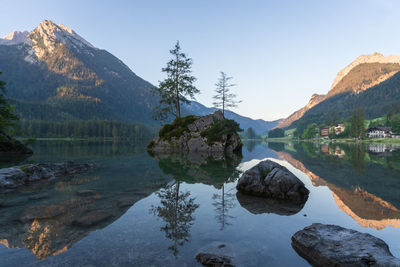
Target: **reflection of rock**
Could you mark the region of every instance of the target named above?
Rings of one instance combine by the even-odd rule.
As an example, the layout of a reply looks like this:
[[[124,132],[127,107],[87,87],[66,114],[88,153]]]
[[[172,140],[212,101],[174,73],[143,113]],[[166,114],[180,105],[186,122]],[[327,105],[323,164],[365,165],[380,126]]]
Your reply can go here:
[[[94,164],[81,164],[69,162],[63,163],[41,164],[28,164],[14,167],[10,168],[6,168],[0,169],[0,188],[15,188],[26,183],[32,182],[40,180],[47,180],[52,179],[74,173],[86,171],[94,168]]]
[[[74,177],[63,180],[69,183],[68,190],[62,190],[55,184],[33,184],[1,195],[4,205],[0,207],[2,215],[0,217],[0,243],[10,248],[28,248],[39,259],[44,259],[51,255],[55,256],[67,250],[77,242],[84,238],[92,231],[103,228],[115,221],[139,200],[144,198],[165,184],[168,179],[159,178],[163,175],[159,173],[152,172],[149,176],[143,175],[143,179],[127,179],[123,177],[116,177],[104,188],[107,179],[102,179],[97,176]]]
[[[225,244],[218,242],[213,242],[207,246],[200,249],[200,250],[196,255],[195,257],[197,261],[198,261],[205,266],[221,267],[223,266],[228,267],[233,267],[232,261],[233,257],[233,253],[231,248]]]
[[[309,191],[305,187],[303,182],[302,182],[287,169],[279,164],[269,160],[261,162],[252,168],[248,170],[242,175],[237,184],[237,190],[250,195],[282,199],[289,199],[294,201],[305,202],[308,198]]]
[[[148,147],[149,150],[157,153],[186,151],[205,152],[209,152],[216,151],[232,153],[235,152],[241,152],[242,144],[240,137],[237,133],[230,133],[219,136],[219,140],[211,143],[207,139],[206,134],[208,129],[218,122],[224,120],[223,113],[219,110],[214,113],[201,117],[196,117],[197,119],[192,123],[188,125],[186,129],[184,127],[182,134],[178,137],[172,137],[168,140],[158,136],[153,140],[150,147]]]
[[[223,153],[176,153],[172,154],[161,154],[153,155],[155,160],[157,161],[160,168],[165,174],[172,175],[175,180],[184,181],[188,183],[201,183],[213,185],[217,188],[221,188],[226,181],[232,181],[238,177],[240,173],[237,169],[237,167],[240,163],[242,158],[240,155],[226,155]]]
[[[299,212],[304,207],[305,201],[303,202],[294,201],[278,199],[257,197],[255,196],[246,195],[240,192],[237,192],[236,197],[241,206],[250,212],[254,214],[272,213],[280,215],[284,215],[286,216],[293,215]]]
[[[391,253],[386,243],[382,240],[371,235],[333,225],[316,224],[311,225],[296,233],[292,237],[292,245],[298,254],[310,262],[313,266],[400,266],[400,260],[394,257]]]
[[[333,184],[329,183],[320,177],[310,171],[299,161],[293,158],[289,153],[279,152],[280,158],[284,159],[298,169],[307,174],[314,186],[327,186],[332,192],[333,197],[339,209],[346,213],[356,221],[361,227],[368,227],[380,230],[387,226],[396,227],[400,227],[400,210],[390,203],[358,187],[354,189],[347,189],[336,186]]]

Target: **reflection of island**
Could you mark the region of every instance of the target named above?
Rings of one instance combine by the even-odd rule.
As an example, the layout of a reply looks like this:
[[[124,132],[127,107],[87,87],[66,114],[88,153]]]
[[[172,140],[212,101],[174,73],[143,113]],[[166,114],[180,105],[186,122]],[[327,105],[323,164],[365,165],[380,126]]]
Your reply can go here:
[[[107,168],[95,170],[94,174],[89,174],[66,178],[51,184],[41,184],[22,188],[9,193],[2,193],[0,200],[0,243],[9,248],[27,248],[39,259],[45,259],[51,255],[56,256],[67,250],[77,242],[84,238],[92,231],[104,228],[119,218],[135,203],[157,190],[168,182],[168,178],[164,176],[150,158],[145,155],[137,155],[126,157],[118,157],[107,161]],[[132,168],[134,168],[137,163],[134,176],[132,178]]]
[[[180,181],[176,181],[174,185],[170,185],[156,193],[160,199],[160,205],[152,208],[152,212],[157,216],[161,218],[166,224],[160,229],[165,232],[166,237],[172,241],[172,244],[169,248],[176,257],[179,251],[179,246],[183,246],[185,242],[189,242],[190,233],[190,229],[194,222],[193,212],[200,206],[195,203],[195,199],[190,197],[190,193],[180,191]]]
[[[366,191],[358,187],[348,188],[344,188],[328,182],[306,168],[303,163],[295,159],[289,154],[285,152],[278,152],[279,156],[307,175],[315,186],[328,186],[338,207],[344,212],[354,219],[360,226],[373,228],[379,230],[384,228],[387,226],[396,227],[400,227],[400,210],[390,203],[377,196]]]
[[[183,181],[189,183],[201,183],[211,185],[220,190],[220,193],[214,194],[213,197],[213,205],[215,208],[217,221],[221,225],[220,229],[222,230],[228,225],[230,225],[229,219],[234,218],[229,215],[229,209],[233,208],[234,204],[234,194],[225,191],[225,183],[232,182],[238,178],[240,174],[240,172],[237,168],[241,161],[242,157],[234,154],[232,155],[226,155],[223,153],[175,153],[173,154],[157,154],[153,155],[155,159],[158,163],[160,168],[164,173],[172,176],[177,181]]]
[[[222,153],[214,153],[210,154],[204,153],[175,153],[173,154],[157,154],[153,155],[154,159],[157,161],[160,168],[165,174],[170,175],[175,179],[189,183],[200,183],[212,185],[218,189],[227,181],[236,179],[239,176],[240,172],[237,168],[241,161],[242,157],[237,155],[233,155],[227,156]]]

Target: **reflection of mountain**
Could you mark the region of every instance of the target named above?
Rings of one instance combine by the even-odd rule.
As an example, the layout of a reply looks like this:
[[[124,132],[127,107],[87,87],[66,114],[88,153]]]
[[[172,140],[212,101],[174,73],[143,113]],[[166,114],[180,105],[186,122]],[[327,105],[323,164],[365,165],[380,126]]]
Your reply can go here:
[[[60,180],[53,183],[30,186],[10,193],[5,193],[0,196],[0,243],[10,248],[27,248],[39,259],[45,259],[51,255],[55,256],[67,250],[77,242],[85,237],[92,231],[103,228],[115,221],[127,211],[133,204],[149,195],[167,183],[169,179],[161,173],[154,162],[146,154],[141,155],[121,156],[110,159],[91,173],[81,175]],[[134,168],[135,176],[131,176]]]
[[[314,186],[327,186],[331,190],[335,201],[339,208],[355,220],[361,227],[368,227],[380,230],[387,226],[396,227],[400,227],[400,210],[387,201],[358,187],[348,188],[343,188],[327,181],[323,179],[305,167],[305,165],[299,161],[295,159],[289,154],[285,152],[278,152],[279,156],[291,164],[296,168],[308,175]],[[319,159],[313,158],[314,161]]]
[[[184,181],[188,183],[200,183],[212,185],[218,189],[227,181],[232,181],[238,177],[240,173],[237,168],[241,161],[242,157],[237,155],[226,156],[222,153],[200,153],[185,153],[163,154],[157,154],[153,155],[155,160],[157,161],[160,168],[165,174],[170,175],[176,180],[180,181]]]

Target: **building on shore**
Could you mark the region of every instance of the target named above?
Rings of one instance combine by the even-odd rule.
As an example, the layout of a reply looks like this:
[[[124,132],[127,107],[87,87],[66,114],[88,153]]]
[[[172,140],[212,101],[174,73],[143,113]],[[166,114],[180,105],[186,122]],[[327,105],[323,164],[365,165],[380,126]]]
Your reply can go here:
[[[393,134],[391,130],[391,127],[386,127],[381,126],[377,127],[372,127],[368,129],[366,133],[369,138],[391,138]]]

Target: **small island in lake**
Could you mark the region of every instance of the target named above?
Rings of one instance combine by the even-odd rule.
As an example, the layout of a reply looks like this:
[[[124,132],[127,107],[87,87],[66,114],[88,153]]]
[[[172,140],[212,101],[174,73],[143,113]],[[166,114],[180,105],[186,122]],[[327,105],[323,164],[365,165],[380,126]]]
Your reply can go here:
[[[196,116],[177,117],[171,124],[165,124],[159,132],[158,136],[148,144],[148,151],[157,153],[180,152],[196,151],[203,152],[221,152],[232,153],[241,152],[242,144],[241,140],[238,134],[241,130],[238,123],[232,120],[229,120],[224,117],[222,112],[218,110],[213,114],[200,117]]]

